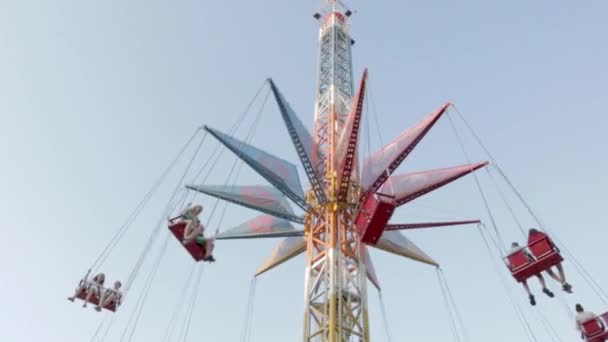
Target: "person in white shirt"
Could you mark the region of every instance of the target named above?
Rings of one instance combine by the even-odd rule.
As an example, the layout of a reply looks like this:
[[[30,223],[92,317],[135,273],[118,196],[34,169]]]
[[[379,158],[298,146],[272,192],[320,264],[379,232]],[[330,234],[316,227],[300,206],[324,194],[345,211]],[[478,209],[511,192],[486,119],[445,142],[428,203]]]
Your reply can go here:
[[[523,251],[526,256],[530,261],[534,261],[534,257],[526,250],[522,247],[516,242],[513,242],[510,250],[507,255],[511,255],[518,252]],[[545,280],[543,276],[540,273],[535,275],[538,278],[543,290],[542,291],[548,296],[552,298],[554,297],[554,293],[547,288]],[[535,297],[532,293],[526,280],[522,280],[522,284],[529,297],[530,303],[533,307],[536,303]]]
[[[103,307],[107,306],[113,302],[115,302],[117,308],[120,304],[120,301],[123,294],[119,291],[122,285],[120,281],[115,281],[113,289],[107,289],[103,291],[99,300],[98,305],[94,308],[98,311],[101,311]]]
[[[587,311],[586,312],[581,304],[576,304],[575,309],[577,313],[575,318],[576,322],[576,327],[580,332],[581,330],[581,336],[584,340],[585,339],[585,335],[583,331],[582,330],[582,324],[597,317],[594,313]]]

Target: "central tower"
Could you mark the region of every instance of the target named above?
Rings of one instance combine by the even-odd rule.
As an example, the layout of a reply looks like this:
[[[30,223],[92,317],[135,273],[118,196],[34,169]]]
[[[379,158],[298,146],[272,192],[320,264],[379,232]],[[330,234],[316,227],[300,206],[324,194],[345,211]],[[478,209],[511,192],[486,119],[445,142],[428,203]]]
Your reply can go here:
[[[347,175],[346,190],[340,195],[341,162],[346,151],[339,149],[341,137],[354,102],[354,92],[351,48],[353,41],[350,36],[350,20],[352,12],[338,1],[326,1],[321,13],[314,14],[320,24],[318,81],[316,94],[313,154],[312,158],[316,172],[323,180],[325,199],[308,195],[312,209],[307,216],[305,226],[307,259],[305,296],[304,341],[351,341],[353,336],[356,341],[369,341],[368,330],[366,283],[364,265],[360,262],[363,251],[360,245],[360,239],[354,227],[354,218],[358,197],[359,180],[356,149],[351,150],[350,167],[355,173]]]
[[[392,175],[451,105],[446,103],[368,157],[359,166],[358,145],[361,119],[367,83],[367,69],[363,73],[355,92],[353,80],[350,27],[352,12],[339,0],[325,0],[322,10],[314,15],[320,24],[319,41],[319,61],[313,132],[309,132],[274,81],[267,79],[290,137],[310,185],[310,190],[304,192],[296,165],[288,161],[212,128],[204,128],[267,181],[271,185],[230,186],[191,185],[187,188],[259,211],[262,214],[216,236],[217,240],[240,239],[283,238],[255,274],[259,276],[302,253],[306,253],[305,287],[304,342],[370,342],[367,302],[367,279],[380,291],[379,283],[367,249],[371,247],[434,266],[439,265],[404,235],[401,230],[479,223],[478,220],[389,224],[395,209],[410,202],[486,165],[478,163],[397,175]],[[303,215],[295,214],[292,203],[302,209]],[[292,224],[304,224],[304,229],[296,228]]]

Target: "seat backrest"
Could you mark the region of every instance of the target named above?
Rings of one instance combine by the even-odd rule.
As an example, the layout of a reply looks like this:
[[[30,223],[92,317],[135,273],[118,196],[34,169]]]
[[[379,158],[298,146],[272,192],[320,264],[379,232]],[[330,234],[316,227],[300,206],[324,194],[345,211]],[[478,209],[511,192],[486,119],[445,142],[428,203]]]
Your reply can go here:
[[[548,237],[544,237],[530,244],[528,247],[530,251],[535,258],[539,259],[557,251],[553,245]]]
[[[604,327],[603,326],[598,319],[593,319],[582,323],[582,329],[586,337],[592,337],[603,332],[604,331]]]
[[[523,249],[519,251],[518,251],[507,256],[507,259],[510,267],[512,271],[515,271],[529,264],[530,262],[525,253]]]

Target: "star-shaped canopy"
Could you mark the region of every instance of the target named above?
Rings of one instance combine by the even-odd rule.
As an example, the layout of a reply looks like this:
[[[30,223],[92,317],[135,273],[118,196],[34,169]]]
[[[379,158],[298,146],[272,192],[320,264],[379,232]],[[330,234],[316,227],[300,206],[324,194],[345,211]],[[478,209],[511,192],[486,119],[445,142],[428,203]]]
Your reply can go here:
[[[419,197],[431,192],[489,164],[484,162],[394,176],[392,174],[450,107],[448,102],[366,159],[361,170],[356,170],[354,159],[357,154],[359,132],[368,70],[365,70],[356,95],[353,99],[352,110],[339,137],[335,163],[340,181],[338,200],[343,200],[348,193],[352,174],[362,174],[361,185],[363,192],[359,200],[359,216],[365,218],[354,222],[362,236],[370,229],[379,230],[379,237],[371,242],[362,239],[361,257],[366,269],[368,279],[379,290],[380,286],[368,248],[373,247],[406,258],[438,267],[438,263],[406,237],[401,230],[460,225],[479,223],[479,220],[437,222],[406,223],[396,224],[388,222],[393,213],[379,220],[369,208],[373,201],[378,202],[378,195],[389,195],[392,199],[383,203],[393,208],[407,204]],[[270,255],[257,270],[256,275],[262,274],[304,252],[307,244],[305,230],[294,227],[292,223],[304,223],[304,218],[294,213],[287,198],[306,212],[312,209],[305,199],[296,167],[287,161],[216,130],[205,127],[211,134],[269,182],[272,186],[223,186],[191,185],[187,188],[259,211],[263,214],[218,235],[217,240],[264,238],[283,238]],[[320,176],[312,166],[312,153],[316,150],[313,139],[274,82],[270,79],[270,85],[299,158],[306,173],[318,202],[323,203],[327,200]]]

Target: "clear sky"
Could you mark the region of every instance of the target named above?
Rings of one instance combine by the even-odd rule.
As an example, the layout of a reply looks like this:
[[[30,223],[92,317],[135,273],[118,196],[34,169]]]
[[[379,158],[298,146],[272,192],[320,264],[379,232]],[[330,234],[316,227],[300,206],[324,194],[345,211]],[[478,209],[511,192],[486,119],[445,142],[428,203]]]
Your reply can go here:
[[[80,342],[89,340],[105,316],[65,300],[91,263],[196,127],[204,123],[227,132],[267,76],[273,77],[306,124],[311,128],[316,75],[318,27],[312,17],[319,1],[160,1],[0,0],[0,203],[3,237],[0,241],[0,338],[4,341],[45,341]],[[355,79],[369,66],[372,91],[384,143],[448,100],[453,101],[474,126],[518,188],[600,285],[608,289],[608,275],[605,271],[607,160],[608,44],[607,2],[600,0],[578,1],[352,1]],[[490,259],[477,229],[471,227],[411,232],[407,235],[442,265],[472,341],[525,341],[525,336],[494,267],[501,259]],[[237,341],[241,336],[251,276],[277,241],[231,241],[217,244],[216,263],[205,267],[188,340]],[[434,268],[374,250],[373,255],[383,291],[393,341],[436,341],[453,339]],[[301,339],[304,260],[300,256],[258,279],[251,341],[296,341]],[[107,341],[119,341],[166,234],[164,230],[153,246],[144,246],[179,175],[173,174],[102,267],[109,280],[125,279],[144,247],[151,253],[110,330]],[[176,241],[171,238],[131,341],[161,341],[193,263]],[[568,260],[564,263],[575,293],[566,296],[553,285],[562,300],[543,297],[535,281],[530,282],[539,302],[532,312],[520,286],[501,268],[503,278],[531,323],[539,341],[552,341],[541,324],[544,317],[566,342],[578,338],[561,300],[571,306],[579,301],[595,312],[608,311]],[[399,210],[395,222],[463,218],[488,219],[471,176]],[[401,168],[401,172],[465,163],[447,119],[442,119]],[[269,100],[252,143],[295,162],[297,158],[274,103]],[[498,225],[506,241],[521,240],[521,235],[482,171]],[[386,341],[376,292],[369,288],[372,340]],[[254,216],[252,211],[231,206],[220,229],[227,229]],[[226,153],[208,180],[209,184],[223,184],[233,155]],[[265,184],[253,171],[243,169],[238,184]],[[472,160],[486,159],[466,135]],[[215,145],[207,141],[197,165],[210,155]],[[527,228],[533,221],[519,206],[518,217]],[[198,199],[209,207],[214,203],[202,195]],[[250,121],[236,134],[244,138]],[[380,147],[376,137],[370,147]]]

